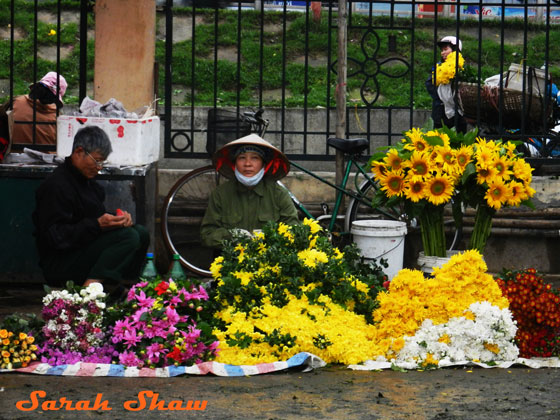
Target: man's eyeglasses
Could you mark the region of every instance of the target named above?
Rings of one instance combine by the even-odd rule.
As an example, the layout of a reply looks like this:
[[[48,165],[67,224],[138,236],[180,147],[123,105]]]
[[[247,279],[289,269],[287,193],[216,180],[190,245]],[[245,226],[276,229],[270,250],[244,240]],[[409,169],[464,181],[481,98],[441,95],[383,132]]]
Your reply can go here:
[[[90,153],[86,151],[85,153],[94,161],[97,168],[101,169],[105,166],[106,162],[107,161],[99,161],[94,158]]]

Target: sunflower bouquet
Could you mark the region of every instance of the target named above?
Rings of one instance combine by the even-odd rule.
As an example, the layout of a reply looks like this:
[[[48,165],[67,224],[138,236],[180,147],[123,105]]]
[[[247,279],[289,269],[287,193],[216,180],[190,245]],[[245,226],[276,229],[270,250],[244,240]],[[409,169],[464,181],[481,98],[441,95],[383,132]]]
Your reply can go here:
[[[530,199],[536,191],[530,186],[532,178],[532,167],[516,152],[514,143],[476,138],[475,143],[468,147],[472,157],[465,170],[458,192],[460,201],[476,209],[475,222],[469,245],[469,249],[476,249],[482,253],[491,230],[493,216],[501,207],[525,205],[532,207]]]
[[[444,223],[444,208],[451,200],[472,157],[472,149],[466,146],[455,144],[458,135],[453,131],[445,129],[424,131],[418,128],[414,128],[404,134],[403,140],[387,151],[374,154],[370,162],[374,176],[380,187],[374,199],[373,205],[391,207],[400,206],[409,219],[417,218],[420,222],[422,241],[426,255],[446,257],[446,250]],[[470,142],[475,137],[475,133],[467,133],[463,138]]]
[[[374,177],[380,186],[373,201],[373,205],[391,207],[400,206],[409,219],[417,218],[420,222],[422,241],[425,255],[446,257],[444,222],[444,207],[451,203],[456,226],[462,223],[462,206],[470,206],[476,209],[475,224],[468,248],[477,250],[482,253],[491,230],[492,218],[497,210],[504,206],[531,205],[530,200],[535,191],[530,187],[532,167],[516,153],[514,144],[509,142],[491,141],[476,136],[476,129],[463,135],[445,127],[437,130],[425,130],[414,128],[404,134],[402,141],[388,150],[373,155],[370,161]]]

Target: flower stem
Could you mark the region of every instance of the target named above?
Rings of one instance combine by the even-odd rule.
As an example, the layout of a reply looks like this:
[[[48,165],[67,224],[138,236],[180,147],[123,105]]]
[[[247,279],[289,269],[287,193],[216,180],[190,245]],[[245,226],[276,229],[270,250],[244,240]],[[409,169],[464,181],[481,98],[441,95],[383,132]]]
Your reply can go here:
[[[487,240],[491,233],[492,219],[496,211],[491,207],[484,205],[479,205],[476,212],[473,230],[469,244],[469,248],[478,250],[482,254],[484,251]]]
[[[443,206],[426,206],[420,217],[421,236],[425,255],[431,256],[446,257],[446,242],[443,224]]]

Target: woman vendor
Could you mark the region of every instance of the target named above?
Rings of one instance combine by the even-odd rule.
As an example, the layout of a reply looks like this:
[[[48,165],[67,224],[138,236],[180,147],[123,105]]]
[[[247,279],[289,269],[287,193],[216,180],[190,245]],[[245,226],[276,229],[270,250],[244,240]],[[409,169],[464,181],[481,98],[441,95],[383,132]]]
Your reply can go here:
[[[213,163],[218,172],[229,180],[218,186],[211,194],[201,228],[202,243],[206,246],[219,249],[223,241],[232,238],[233,230],[240,229],[250,232],[263,227],[268,221],[281,222],[291,225],[299,223],[296,209],[287,191],[275,182],[286,176],[290,168],[289,161],[281,151],[256,134],[252,134],[226,144],[214,154]]]

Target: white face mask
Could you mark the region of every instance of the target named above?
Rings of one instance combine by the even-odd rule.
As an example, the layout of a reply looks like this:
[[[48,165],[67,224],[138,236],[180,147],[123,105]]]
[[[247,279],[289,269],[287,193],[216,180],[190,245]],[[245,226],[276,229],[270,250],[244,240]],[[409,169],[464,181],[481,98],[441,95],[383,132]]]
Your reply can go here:
[[[249,177],[242,175],[236,168],[235,171],[235,175],[237,180],[242,184],[248,187],[254,187],[260,182],[264,175],[264,168],[261,168],[261,169],[258,173],[251,177]]]

